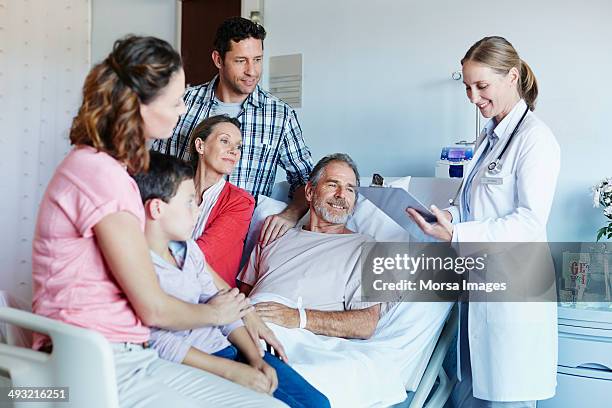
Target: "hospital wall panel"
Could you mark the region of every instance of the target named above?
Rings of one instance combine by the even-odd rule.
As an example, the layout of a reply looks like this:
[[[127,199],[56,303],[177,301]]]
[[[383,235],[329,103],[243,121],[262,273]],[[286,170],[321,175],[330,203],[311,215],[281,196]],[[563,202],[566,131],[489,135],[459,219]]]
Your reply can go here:
[[[6,290],[28,303],[31,296],[31,248],[38,205],[54,169],[69,150],[68,133],[80,99],[80,90],[90,64],[90,0],[0,0],[0,152],[0,220],[0,290]]]

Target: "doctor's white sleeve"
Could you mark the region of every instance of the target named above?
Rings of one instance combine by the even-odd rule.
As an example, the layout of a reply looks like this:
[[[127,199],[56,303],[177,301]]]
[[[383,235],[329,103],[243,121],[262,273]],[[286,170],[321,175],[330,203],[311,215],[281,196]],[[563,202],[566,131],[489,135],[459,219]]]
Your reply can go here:
[[[452,218],[451,222],[454,224],[456,224],[460,222],[460,214],[459,209],[455,204],[444,209],[445,210],[449,212],[451,214]]]
[[[514,197],[499,197],[499,200],[514,200],[515,207],[509,214],[498,217],[492,216],[482,220],[465,222],[454,225],[453,242],[531,242],[542,241],[546,236],[546,227],[556,188],[557,180],[560,168],[560,148],[551,131],[544,124],[536,124],[523,138],[514,141],[517,150],[515,160],[516,165],[514,175],[515,188],[511,191]],[[482,185],[478,188],[487,188]],[[496,196],[491,199],[496,200]]]

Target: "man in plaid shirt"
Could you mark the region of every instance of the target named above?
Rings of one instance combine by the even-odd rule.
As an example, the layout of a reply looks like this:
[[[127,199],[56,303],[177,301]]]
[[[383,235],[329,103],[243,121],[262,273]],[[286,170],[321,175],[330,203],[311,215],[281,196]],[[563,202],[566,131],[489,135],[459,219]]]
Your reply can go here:
[[[274,183],[278,164],[286,171],[292,201],[282,213],[268,217],[265,221],[260,238],[263,246],[272,241],[294,226],[307,209],[304,193],[304,188],[313,165],[310,152],[304,141],[296,113],[289,105],[262,89],[258,84],[261,76],[263,61],[263,43],[266,33],[262,26],[240,17],[232,17],[223,22],[217,30],[212,58],[220,73],[209,82],[188,88],[184,97],[187,110],[185,115],[181,117],[170,139],[155,141],[153,149],[186,160],[190,160],[189,137],[193,129],[203,120],[210,116],[222,114],[237,118],[241,123],[243,142],[241,158],[229,178],[230,182],[256,196],[260,194],[270,196]]]

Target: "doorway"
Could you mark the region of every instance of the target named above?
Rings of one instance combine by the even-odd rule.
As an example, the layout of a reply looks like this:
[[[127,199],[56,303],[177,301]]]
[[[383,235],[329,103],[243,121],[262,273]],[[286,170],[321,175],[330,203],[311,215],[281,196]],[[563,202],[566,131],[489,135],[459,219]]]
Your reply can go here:
[[[181,49],[187,85],[198,85],[209,81],[219,72],[212,61],[211,54],[213,50],[213,42],[217,28],[227,18],[241,15],[241,0],[183,0],[181,10]]]

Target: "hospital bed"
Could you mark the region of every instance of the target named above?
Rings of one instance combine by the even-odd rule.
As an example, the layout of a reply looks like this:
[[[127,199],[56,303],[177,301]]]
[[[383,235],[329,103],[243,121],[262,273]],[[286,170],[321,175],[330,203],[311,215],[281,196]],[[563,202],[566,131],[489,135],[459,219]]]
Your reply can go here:
[[[401,369],[401,377],[408,393],[406,400],[395,407],[428,408],[441,407],[445,404],[456,381],[455,375],[448,376],[441,364],[454,341],[457,327],[457,316],[456,307],[449,307],[443,311],[444,315],[432,317],[431,325],[438,328],[427,332],[430,337],[429,343],[419,345],[420,359],[410,359]],[[359,197],[353,216],[347,226],[354,231],[365,233],[382,242],[405,242],[409,240],[430,241],[416,226],[408,231],[399,226],[386,215],[363,197]],[[423,202],[435,204],[440,208],[448,207],[448,199],[454,195],[459,185],[459,180],[421,177],[405,177],[403,178],[385,178],[390,185],[405,188]],[[267,215],[280,212],[284,208],[288,190],[288,184],[282,181],[275,186],[271,199],[264,197],[259,198],[246,242],[243,260],[243,264],[247,261],[247,257],[257,240],[261,225]],[[325,383],[317,383],[317,377],[306,368],[301,366],[298,362],[295,368],[310,381],[325,392]],[[423,305],[415,305],[418,314],[423,311]],[[369,179],[360,179],[362,185],[369,185]],[[412,305],[402,304],[400,307],[409,309]],[[430,307],[439,310],[439,304]],[[341,344],[338,351],[345,351]],[[306,215],[300,223],[305,223]],[[326,342],[322,347],[328,347]]]
[[[36,407],[118,407],[117,393],[112,353],[109,343],[97,333],[33,314],[16,308],[6,300],[8,295],[0,293],[0,322],[9,323],[0,337],[0,387],[10,384],[15,387],[69,387],[69,402],[37,402]],[[442,363],[447,353],[454,343],[457,324],[456,306],[445,317],[437,338],[432,339],[430,347],[424,352],[422,367],[418,368],[417,378],[406,379],[406,400],[393,407],[426,408],[444,407],[456,380],[445,372]],[[425,202],[431,202],[443,207],[448,193],[456,187],[456,182],[438,179],[412,178],[410,190]],[[10,327],[19,327],[44,333],[51,337],[54,345],[53,353],[49,354],[31,350],[26,342]],[[274,197],[286,197],[287,183],[281,183],[275,190]],[[14,403],[14,407],[29,406],[25,403]],[[401,373],[403,379],[416,373]],[[369,219],[374,225],[376,220]]]

